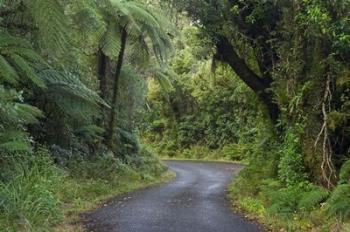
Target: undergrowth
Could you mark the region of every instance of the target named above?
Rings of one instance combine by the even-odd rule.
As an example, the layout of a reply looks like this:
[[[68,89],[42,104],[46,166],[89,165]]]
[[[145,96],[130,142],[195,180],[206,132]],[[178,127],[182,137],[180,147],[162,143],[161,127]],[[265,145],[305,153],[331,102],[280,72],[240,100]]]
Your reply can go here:
[[[151,141],[146,138],[143,138],[145,144],[147,144],[148,148],[152,150],[162,158],[165,159],[179,159],[202,160],[209,160],[228,161],[232,161],[244,163],[247,163],[246,155],[241,155],[249,153],[249,149],[243,145],[239,144],[228,144],[218,148],[213,149],[203,144],[197,144],[193,145],[183,148],[175,146],[172,141],[160,141],[162,142],[155,141]]]
[[[82,231],[80,224],[72,222],[79,222],[79,215],[82,211],[94,208],[100,202],[118,194],[134,190],[152,184],[167,180],[172,177],[159,160],[143,149],[138,159],[128,158],[124,160],[117,159],[111,154],[102,154],[90,158],[74,157],[65,168],[55,164],[50,153],[44,149],[40,149],[34,153],[3,159],[1,165],[5,168],[2,168],[0,187],[0,231],[16,232],[21,231]]]
[[[338,185],[333,189],[329,190],[323,187],[310,182],[303,167],[300,151],[297,145],[299,141],[292,131],[289,131],[281,143],[273,143],[266,139],[264,143],[258,142],[254,143],[250,146],[252,149],[250,163],[232,182],[229,188],[230,196],[235,206],[268,227],[273,231],[291,231],[295,232],[306,231],[322,231],[326,232],[333,231],[348,231],[349,227],[350,213],[350,185],[348,181],[348,163],[346,162],[340,172],[340,177]],[[272,169],[278,161],[277,170]]]

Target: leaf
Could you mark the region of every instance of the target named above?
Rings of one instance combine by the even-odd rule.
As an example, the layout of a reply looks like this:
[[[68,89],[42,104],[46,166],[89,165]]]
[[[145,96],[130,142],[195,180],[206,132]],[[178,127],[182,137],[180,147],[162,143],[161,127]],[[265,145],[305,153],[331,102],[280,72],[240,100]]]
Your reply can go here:
[[[109,58],[114,58],[118,57],[119,53],[121,49],[120,30],[119,26],[113,21],[109,23],[107,32],[106,33],[102,41],[102,50],[106,56],[111,57]]]
[[[11,54],[9,58],[10,59],[12,64],[17,68],[24,77],[26,77],[34,84],[38,87],[42,88],[42,89],[46,88],[46,86],[44,82],[38,76],[30,65],[31,64],[28,64],[26,60],[25,60],[20,56],[16,54]]]
[[[1,54],[0,57],[0,77],[2,77],[4,81],[9,83],[12,84],[16,84],[17,82],[20,78],[17,73],[16,71],[7,61]]]

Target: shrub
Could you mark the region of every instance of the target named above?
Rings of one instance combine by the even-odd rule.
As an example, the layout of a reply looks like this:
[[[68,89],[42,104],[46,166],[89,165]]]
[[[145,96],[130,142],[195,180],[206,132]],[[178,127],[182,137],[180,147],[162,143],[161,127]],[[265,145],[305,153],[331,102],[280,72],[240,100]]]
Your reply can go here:
[[[298,203],[300,195],[304,190],[301,188],[296,186],[290,187],[281,189],[272,193],[271,198],[272,199],[271,204],[268,208],[268,212],[275,215],[276,214],[281,217],[283,218],[287,218],[292,216],[292,215],[298,211]]]
[[[140,153],[138,155],[132,156],[127,156],[127,162],[130,166],[134,168],[143,175],[143,177],[147,176],[147,178],[150,177],[155,176],[159,176],[166,171],[166,167],[161,163],[159,158],[151,153],[150,151],[145,148],[147,147],[141,147]]]
[[[325,201],[329,195],[329,193],[325,188],[317,186],[312,186],[312,188],[308,191],[301,193],[299,202],[298,203],[298,208],[301,210],[307,210],[307,211],[315,208]]]
[[[279,179],[284,183],[292,186],[302,181],[306,180],[306,177],[304,168],[302,155],[300,151],[300,142],[298,136],[290,130],[286,133],[284,143],[280,151],[281,155],[281,159],[279,165]]]
[[[223,156],[228,159],[235,161],[240,161],[244,159],[244,156],[246,156],[248,151],[247,152],[247,148],[245,145],[237,144],[231,144],[229,145],[225,145],[222,149]]]
[[[330,197],[327,201],[326,212],[331,216],[336,216],[340,218],[341,220],[345,220],[350,218],[350,184],[340,184],[335,188]]]
[[[158,119],[160,120],[156,120],[152,122],[150,130],[153,132],[160,133],[161,133],[165,130],[167,121],[164,119]]]
[[[106,153],[101,155],[97,155],[93,157],[87,158],[82,157],[84,156],[76,156],[68,163],[67,167],[71,175],[75,177],[86,179],[92,179],[111,180],[116,177],[121,170],[126,168],[122,161],[114,157],[113,153]]]
[[[340,171],[339,178],[339,182],[342,183],[349,183],[350,181],[350,160],[347,160],[342,166]]]

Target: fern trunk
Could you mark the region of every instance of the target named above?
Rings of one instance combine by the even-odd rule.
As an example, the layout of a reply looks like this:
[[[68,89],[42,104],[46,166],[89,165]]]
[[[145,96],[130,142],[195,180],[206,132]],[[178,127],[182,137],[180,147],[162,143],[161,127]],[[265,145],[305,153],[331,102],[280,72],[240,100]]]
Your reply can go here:
[[[113,85],[113,94],[111,104],[110,116],[107,130],[106,139],[106,143],[109,149],[112,149],[113,145],[113,137],[116,119],[117,107],[117,99],[119,86],[119,82],[121,74],[123,63],[125,51],[127,39],[127,33],[126,28],[122,28],[121,39],[121,49],[119,53],[118,58],[115,74],[115,77]]]
[[[98,53],[98,72],[100,84],[99,87],[100,91],[100,95],[103,100],[107,100],[108,95],[107,80],[106,74],[107,60],[107,56],[104,54],[102,50],[101,49]]]

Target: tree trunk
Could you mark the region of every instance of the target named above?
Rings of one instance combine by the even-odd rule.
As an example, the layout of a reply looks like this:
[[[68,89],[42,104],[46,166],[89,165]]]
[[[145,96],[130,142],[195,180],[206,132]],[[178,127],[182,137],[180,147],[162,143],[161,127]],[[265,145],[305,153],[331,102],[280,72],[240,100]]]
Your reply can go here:
[[[100,48],[96,55],[97,57],[98,68],[99,88],[100,92],[99,95],[103,100],[107,102],[108,91],[107,84],[106,68],[107,64],[107,58],[106,56]],[[100,106],[100,115],[101,116],[96,119],[96,123],[99,127],[104,128],[104,124],[106,117],[105,118],[106,113],[106,109],[104,106]],[[92,145],[90,150],[92,151],[91,154],[96,154],[96,152],[95,151],[99,149],[102,143],[102,141],[97,141],[99,142],[96,142]]]
[[[117,108],[117,99],[119,86],[119,82],[122,68],[127,39],[127,33],[126,28],[122,28],[121,39],[121,49],[118,56],[117,66],[116,67],[114,83],[113,88],[113,94],[111,104],[110,116],[107,130],[106,139],[106,143],[109,149],[112,149],[113,141],[113,137],[116,118]]]
[[[263,78],[258,76],[255,72],[251,70],[243,59],[241,59],[228,39],[223,37],[218,41],[217,46],[218,58],[222,61],[230,65],[230,66],[240,78],[246,84],[257,94],[266,107],[272,122],[276,123],[280,112],[278,105],[274,102],[272,94],[269,89],[271,86],[272,78]]]
[[[99,82],[100,95],[103,100],[107,100],[108,93],[107,82],[106,72],[107,62],[107,58],[105,54],[104,54],[102,50],[99,50],[98,53],[98,73],[100,84]]]

